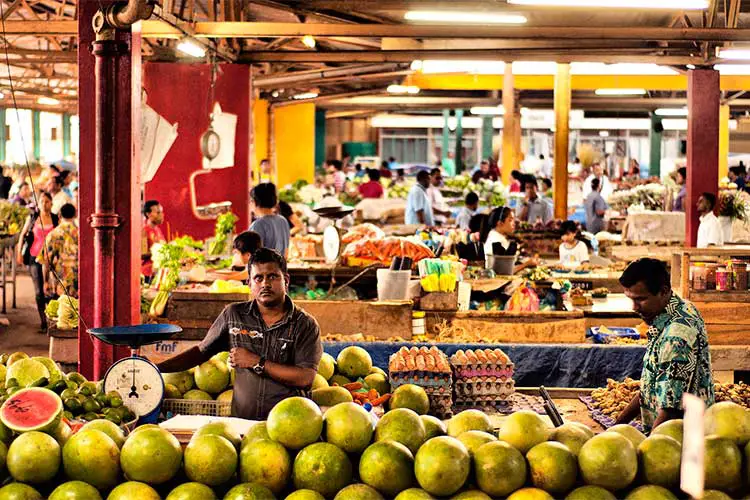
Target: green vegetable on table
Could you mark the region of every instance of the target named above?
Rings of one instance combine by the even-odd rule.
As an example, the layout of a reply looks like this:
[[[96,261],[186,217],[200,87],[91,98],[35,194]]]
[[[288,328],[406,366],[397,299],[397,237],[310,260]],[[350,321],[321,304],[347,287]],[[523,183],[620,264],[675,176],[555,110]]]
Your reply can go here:
[[[234,231],[236,222],[238,221],[238,217],[230,212],[228,212],[220,215],[217,219],[215,230],[214,240],[209,247],[208,251],[209,255],[220,255],[224,253],[226,249],[227,238]]]

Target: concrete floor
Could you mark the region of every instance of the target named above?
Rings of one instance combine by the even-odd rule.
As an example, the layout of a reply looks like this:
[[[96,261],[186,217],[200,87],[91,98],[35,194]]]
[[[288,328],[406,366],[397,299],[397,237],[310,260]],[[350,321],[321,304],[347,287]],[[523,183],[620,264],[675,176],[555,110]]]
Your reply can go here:
[[[17,309],[12,309],[12,298],[9,292],[7,300],[7,315],[0,314],[0,318],[5,317],[10,322],[10,326],[0,326],[0,353],[10,353],[18,351],[22,351],[31,356],[43,355],[47,357],[49,349],[49,340],[46,334],[39,332],[40,322],[35,303],[33,283],[28,273],[23,271],[18,273],[17,280],[18,287],[17,294]]]

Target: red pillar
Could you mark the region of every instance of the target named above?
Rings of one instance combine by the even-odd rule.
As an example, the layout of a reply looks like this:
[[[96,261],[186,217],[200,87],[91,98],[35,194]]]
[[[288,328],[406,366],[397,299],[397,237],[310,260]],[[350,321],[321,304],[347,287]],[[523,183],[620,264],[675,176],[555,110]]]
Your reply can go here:
[[[711,69],[688,70],[688,122],[687,145],[687,165],[686,234],[686,247],[696,247],[699,217],[696,207],[697,200],[703,192],[718,193],[719,125],[720,87],[719,72]]]
[[[119,225],[114,231],[114,304],[112,312],[113,325],[122,325],[140,323],[139,277],[140,273],[140,187],[139,136],[131,132],[139,129],[138,105],[132,106],[140,97],[140,33],[117,32],[117,39],[126,44],[127,50],[115,60],[119,77],[113,90],[116,109],[114,124],[109,126],[117,138],[113,170],[108,174],[114,177],[115,200],[114,211],[119,217]],[[97,127],[106,126],[96,122],[94,67],[95,59],[91,51],[91,44],[96,38],[91,24],[93,16],[100,7],[112,3],[106,0],[80,0],[78,7],[79,50],[78,55],[80,139],[79,172],[80,179],[79,202],[80,215],[79,258],[79,288],[81,323],[79,330],[79,370],[87,377],[100,380],[109,364],[128,352],[121,349],[116,350],[91,338],[86,331],[86,326],[92,327],[96,324],[94,310],[95,291],[101,284],[95,284],[94,271],[95,254],[94,245],[94,232],[89,219],[95,212],[95,203],[98,184],[107,180],[95,178],[95,140]]]

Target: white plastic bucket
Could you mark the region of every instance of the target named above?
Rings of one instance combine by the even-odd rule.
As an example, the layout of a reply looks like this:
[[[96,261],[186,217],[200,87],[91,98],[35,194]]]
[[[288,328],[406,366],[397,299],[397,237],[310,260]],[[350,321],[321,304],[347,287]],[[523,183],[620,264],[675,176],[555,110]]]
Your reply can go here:
[[[411,270],[397,271],[393,271],[389,269],[377,269],[377,284],[378,300],[382,301],[389,300],[406,300],[408,296],[408,290],[411,274]]]

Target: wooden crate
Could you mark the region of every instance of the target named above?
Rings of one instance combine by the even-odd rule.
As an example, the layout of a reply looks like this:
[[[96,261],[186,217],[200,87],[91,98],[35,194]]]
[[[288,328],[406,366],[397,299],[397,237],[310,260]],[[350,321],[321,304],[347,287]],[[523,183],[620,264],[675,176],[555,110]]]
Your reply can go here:
[[[312,301],[298,300],[294,302],[318,320],[322,335],[333,334],[351,335],[360,333],[366,336],[370,335],[382,340],[392,337],[400,337],[406,340],[410,340],[412,336],[412,301],[333,301],[322,300]]]
[[[426,311],[458,311],[458,291],[450,293],[438,292],[433,292],[427,293],[420,298],[419,303],[419,309]]]

